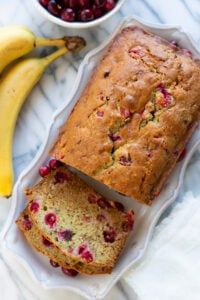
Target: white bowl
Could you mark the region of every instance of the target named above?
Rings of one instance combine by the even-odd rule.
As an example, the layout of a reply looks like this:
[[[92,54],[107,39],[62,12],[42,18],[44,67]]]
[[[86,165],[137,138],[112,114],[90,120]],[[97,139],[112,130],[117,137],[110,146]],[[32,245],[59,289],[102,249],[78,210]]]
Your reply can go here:
[[[48,156],[49,151],[58,135],[60,126],[65,122],[83,90],[96,66],[106,50],[110,42],[121,29],[129,25],[138,25],[169,40],[177,40],[182,48],[187,48],[192,51],[195,58],[200,58],[200,54],[193,41],[180,27],[168,25],[151,25],[146,23],[142,23],[135,19],[130,19],[125,19],[119,27],[109,39],[99,47],[91,51],[85,58],[80,66],[76,81],[71,93],[61,109],[55,113],[51,121],[47,136],[41,149],[29,167],[20,176],[14,188],[12,200],[12,206],[6,223],[1,236],[1,245],[6,248],[6,251],[13,254],[17,260],[21,262],[34,278],[45,288],[56,288],[74,291],[82,295],[91,300],[103,298],[126,271],[140,260],[141,260],[150,241],[153,231],[158,220],[164,211],[175,201],[181,186],[186,168],[189,161],[200,141],[200,125],[196,130],[187,146],[187,153],[184,160],[179,162],[159,196],[153,203],[152,207],[148,207],[120,195],[106,188],[99,183],[95,182],[88,177],[85,177],[86,181],[104,195],[115,200],[123,202],[126,208],[132,208],[136,213],[136,218],[135,229],[130,238],[119,261],[113,271],[111,275],[91,276],[79,276],[75,278],[69,278],[62,274],[60,270],[54,270],[50,265],[47,258],[38,253],[30,247],[15,224],[15,221],[27,203],[23,193],[25,187],[33,185],[39,179],[38,170],[40,166],[44,164]]]
[[[90,28],[101,24],[115,14],[121,7],[124,4],[125,0],[119,0],[113,10],[112,10],[101,17],[93,21],[87,22],[66,22],[59,18],[54,16],[47,11],[39,2],[39,0],[31,0],[34,6],[39,13],[45,18],[54,23],[63,27],[69,28],[80,29]]]

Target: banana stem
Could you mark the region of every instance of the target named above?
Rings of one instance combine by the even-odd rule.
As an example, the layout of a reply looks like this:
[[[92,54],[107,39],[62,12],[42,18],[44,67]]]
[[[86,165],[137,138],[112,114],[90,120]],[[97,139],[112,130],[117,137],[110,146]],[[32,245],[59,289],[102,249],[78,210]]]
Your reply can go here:
[[[65,39],[48,39],[40,37],[36,37],[35,41],[35,45],[36,47],[41,46],[54,46],[61,47],[65,46],[66,42],[65,43]]]
[[[64,47],[62,48],[61,48],[55,52],[43,58],[42,59],[45,66],[47,66],[58,58],[62,56],[68,52],[68,49]]]

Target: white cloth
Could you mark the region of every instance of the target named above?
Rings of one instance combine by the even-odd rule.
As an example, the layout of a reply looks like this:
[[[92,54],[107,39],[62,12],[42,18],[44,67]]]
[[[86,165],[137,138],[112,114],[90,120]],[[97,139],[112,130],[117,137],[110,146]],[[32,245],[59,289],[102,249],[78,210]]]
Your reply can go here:
[[[139,300],[200,300],[200,197],[195,198],[191,192],[188,192],[185,196],[182,202],[177,204],[168,218],[164,219],[161,224],[157,227],[154,237],[146,254],[143,262],[126,274],[123,281],[135,290]]]

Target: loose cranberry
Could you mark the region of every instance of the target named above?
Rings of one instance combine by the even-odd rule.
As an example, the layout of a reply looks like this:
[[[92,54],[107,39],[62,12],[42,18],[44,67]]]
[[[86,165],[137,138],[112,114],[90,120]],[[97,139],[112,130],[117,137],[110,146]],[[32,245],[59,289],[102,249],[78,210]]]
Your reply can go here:
[[[57,168],[57,167],[61,165],[61,164],[58,160],[54,159],[51,159],[49,162],[49,167],[53,170]]]
[[[183,150],[180,155],[178,160],[179,162],[183,160],[186,154],[186,149],[183,149]]]
[[[118,210],[123,212],[125,209],[123,204],[119,202],[116,201],[114,202],[115,206]]]
[[[100,7],[95,6],[97,5],[93,5],[92,8],[94,15],[95,18],[97,18],[101,17],[104,13],[103,9]],[[108,77],[108,73],[105,73],[104,76],[104,78]]]
[[[97,220],[101,222],[105,221],[106,219],[106,217],[104,215],[100,214],[97,215]]]
[[[62,4],[62,5],[64,8],[68,8],[69,6],[69,0],[61,0]]]
[[[102,111],[97,111],[97,116],[99,117],[103,117],[104,116],[104,112]]]
[[[90,6],[90,0],[79,0],[79,6],[83,8],[86,8]]]
[[[65,173],[61,171],[60,171],[56,172],[56,173],[54,177],[56,181],[56,183],[64,183],[64,182],[69,180],[69,176]]]
[[[74,234],[73,233],[71,230],[61,230],[58,234],[58,236],[60,240],[71,241]]]
[[[73,269],[71,269],[61,268],[63,273],[66,275],[70,276],[71,277],[75,277],[79,274],[78,271],[77,271]]]
[[[61,19],[67,22],[72,22],[74,21],[76,16],[74,10],[71,8],[65,8],[67,9],[63,9],[61,15]]]
[[[57,219],[56,215],[53,213],[48,213],[45,217],[45,224],[49,225],[52,229],[55,225],[57,220]]]
[[[105,242],[110,243],[116,242],[115,241],[116,237],[116,233],[114,229],[109,229],[111,230],[105,230],[103,233],[104,238]]]
[[[80,16],[79,17],[81,21],[85,22],[92,21],[94,18],[94,14],[92,9],[84,9],[80,12]]]
[[[120,108],[120,112],[122,116],[126,119],[131,117],[132,115],[132,114],[129,109],[125,108]]]
[[[55,0],[50,0],[48,4],[47,9],[52,15],[53,13],[53,15],[58,17],[59,16],[61,11],[61,7],[57,4]]]
[[[104,198],[102,197],[98,199],[97,202],[98,206],[103,209],[107,208],[111,208],[111,207],[110,203]]]
[[[117,140],[121,140],[121,137],[118,135],[112,134],[114,133],[109,133],[108,135],[110,139],[114,142],[119,141]]]
[[[95,5],[98,7],[103,7],[105,4],[105,0],[94,0]]]
[[[50,170],[49,166],[42,166],[41,168],[40,166],[39,173],[41,177],[43,177],[47,176],[50,172]]]
[[[42,235],[42,244],[43,242],[44,246],[49,247],[53,244],[52,243],[44,237]]]
[[[86,250],[88,251],[84,251],[81,256],[81,257],[87,261],[88,263],[93,261],[93,256],[90,251]]]
[[[89,194],[88,197],[89,204],[90,202],[92,204],[97,202],[97,198],[96,195],[92,194]]]
[[[54,260],[50,260],[50,263],[52,267],[57,268],[59,267],[59,264],[58,263],[53,261]]]
[[[115,2],[114,0],[105,0],[104,8],[106,11],[110,11],[114,8],[116,3]]]
[[[77,10],[79,9],[79,0],[68,0],[68,5],[69,7],[74,9]]]
[[[50,0],[39,0],[40,4],[45,7],[47,7],[48,4]]]
[[[119,163],[124,166],[130,166],[132,162],[130,154],[129,153],[127,157],[125,156],[121,156],[119,160]]]
[[[34,212],[35,213],[39,211],[39,207],[40,207],[38,202],[33,201],[35,202],[30,203],[29,207],[31,212]]]
[[[28,216],[26,216],[24,217],[23,226],[26,231],[31,230],[32,226],[32,221],[30,220]]]

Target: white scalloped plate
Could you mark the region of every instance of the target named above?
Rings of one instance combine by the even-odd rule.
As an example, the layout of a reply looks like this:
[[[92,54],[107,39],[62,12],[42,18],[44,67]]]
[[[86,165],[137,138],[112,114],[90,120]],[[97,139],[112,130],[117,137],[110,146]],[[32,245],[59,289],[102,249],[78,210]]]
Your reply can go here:
[[[62,274],[60,270],[52,268],[47,259],[35,251],[28,245],[16,226],[14,222],[25,205],[26,201],[23,194],[24,187],[32,185],[38,180],[38,170],[48,157],[48,153],[58,134],[59,128],[64,122],[69,115],[73,107],[78,99],[95,67],[105,51],[110,42],[120,29],[129,25],[139,25],[148,30],[169,40],[177,40],[180,45],[191,50],[196,58],[200,58],[200,54],[190,36],[179,27],[169,25],[165,26],[148,24],[132,18],[125,19],[109,40],[86,56],[79,69],[78,75],[73,89],[66,102],[60,110],[56,112],[50,125],[46,139],[42,148],[30,166],[22,173],[15,186],[12,199],[12,206],[5,226],[1,236],[3,240],[4,247],[16,257],[26,268],[34,278],[46,288],[61,288],[71,290],[89,299],[101,299],[108,293],[113,286],[128,269],[141,259],[151,238],[155,226],[159,218],[169,205],[175,201],[183,179],[186,167],[200,140],[200,127],[198,126],[187,147],[187,154],[184,160],[178,163],[172,175],[159,196],[154,202],[151,208],[139,204],[110,190],[84,175],[85,180],[103,194],[107,196],[123,202],[127,208],[133,208],[136,213],[136,222],[135,229],[116,267],[111,275],[94,276],[90,277],[81,275],[75,278],[70,278]]]

